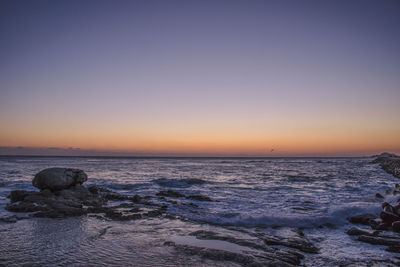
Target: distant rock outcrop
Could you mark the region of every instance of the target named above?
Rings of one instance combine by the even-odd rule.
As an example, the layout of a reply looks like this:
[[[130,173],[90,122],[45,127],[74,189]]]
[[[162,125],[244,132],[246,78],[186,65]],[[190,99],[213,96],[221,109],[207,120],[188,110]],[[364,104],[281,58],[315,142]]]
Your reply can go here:
[[[85,172],[81,170],[77,169],[63,168],[49,168],[43,170],[36,174],[32,182],[32,185],[40,189],[49,189],[53,191],[58,190],[67,189],[78,184],[84,183],[88,178]]]
[[[400,178],[400,157],[394,154],[385,152],[375,157],[377,158],[371,162],[374,163],[379,163],[383,170],[384,170],[388,173],[391,174],[396,177]]]

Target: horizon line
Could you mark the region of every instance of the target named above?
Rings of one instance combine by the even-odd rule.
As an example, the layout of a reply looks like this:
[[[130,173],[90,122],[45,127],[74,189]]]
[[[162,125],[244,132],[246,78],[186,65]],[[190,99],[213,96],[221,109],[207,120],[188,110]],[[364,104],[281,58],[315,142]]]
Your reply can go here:
[[[34,155],[22,154],[14,155],[0,154],[0,157],[49,157],[72,158],[178,158],[176,159],[183,158],[200,158],[198,159],[205,158],[230,158],[234,159],[249,158],[278,158],[372,158],[378,155],[360,156],[162,156],[158,155],[154,156],[143,156],[133,155],[129,156],[107,155],[38,155]]]

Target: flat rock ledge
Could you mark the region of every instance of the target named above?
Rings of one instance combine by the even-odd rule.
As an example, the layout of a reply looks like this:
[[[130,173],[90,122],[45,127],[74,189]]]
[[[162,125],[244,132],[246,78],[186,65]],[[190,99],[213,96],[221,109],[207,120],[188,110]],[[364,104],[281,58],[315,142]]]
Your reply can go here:
[[[301,265],[301,261],[305,256],[297,250],[309,253],[318,253],[318,249],[304,236],[292,237],[287,237],[277,236],[265,233],[259,233],[255,234],[254,232],[239,233],[231,229],[229,233],[200,230],[188,234],[196,239],[193,240],[203,240],[210,244],[216,244],[222,241],[221,248],[203,246],[198,246],[198,242],[193,242],[183,243],[170,240],[164,243],[164,245],[173,247],[177,250],[185,254],[194,255],[213,260],[220,261],[229,261],[244,266],[296,266]],[[233,244],[238,248],[234,252],[228,248]],[[243,251],[238,251],[239,247]]]

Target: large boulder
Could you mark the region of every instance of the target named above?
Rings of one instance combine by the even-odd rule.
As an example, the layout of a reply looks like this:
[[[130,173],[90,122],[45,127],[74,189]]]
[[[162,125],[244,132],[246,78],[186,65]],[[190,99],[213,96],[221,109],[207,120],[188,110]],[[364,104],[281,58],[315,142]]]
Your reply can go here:
[[[73,186],[78,184],[82,184],[83,182],[87,181],[88,177],[84,171],[78,169],[62,168],[49,168],[43,170],[36,174],[32,181],[32,185],[40,189],[49,189],[53,191],[58,190],[67,189]]]

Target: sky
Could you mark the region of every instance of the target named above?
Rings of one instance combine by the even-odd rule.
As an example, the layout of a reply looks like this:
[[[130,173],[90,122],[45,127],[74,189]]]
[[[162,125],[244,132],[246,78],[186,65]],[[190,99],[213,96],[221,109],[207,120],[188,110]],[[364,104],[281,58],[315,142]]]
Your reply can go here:
[[[104,1],[38,1],[0,0],[0,154],[52,154],[184,156],[362,156],[388,151],[400,154],[400,2],[395,0],[335,1],[256,1],[174,1],[170,0]]]

